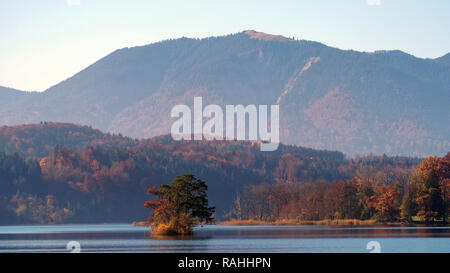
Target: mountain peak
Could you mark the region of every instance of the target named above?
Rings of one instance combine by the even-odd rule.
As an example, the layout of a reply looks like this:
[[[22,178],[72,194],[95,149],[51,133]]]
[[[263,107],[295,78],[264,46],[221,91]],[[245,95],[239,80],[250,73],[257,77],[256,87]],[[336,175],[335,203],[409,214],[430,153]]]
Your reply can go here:
[[[444,55],[435,59],[435,61],[436,61],[441,64],[443,65],[450,66],[450,53],[448,53]]]
[[[269,34],[262,32],[258,32],[254,30],[248,30],[243,33],[247,35],[252,39],[256,39],[266,41],[290,41],[292,40],[281,35],[277,35]]]

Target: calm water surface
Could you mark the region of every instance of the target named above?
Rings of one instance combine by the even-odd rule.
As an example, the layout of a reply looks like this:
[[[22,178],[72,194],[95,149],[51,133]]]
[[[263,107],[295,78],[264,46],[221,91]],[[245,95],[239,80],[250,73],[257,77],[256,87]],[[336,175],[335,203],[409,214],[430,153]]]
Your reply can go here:
[[[369,241],[379,241],[382,252],[450,252],[450,227],[346,227],[324,226],[209,226],[195,227],[195,235],[186,237],[170,237],[152,236],[145,227],[137,227],[127,224],[109,224],[107,225],[70,225],[48,226],[0,226],[0,252],[69,252],[66,248],[68,242],[73,241],[79,242],[81,246],[81,252],[261,252],[328,252],[371,252],[365,248]]]

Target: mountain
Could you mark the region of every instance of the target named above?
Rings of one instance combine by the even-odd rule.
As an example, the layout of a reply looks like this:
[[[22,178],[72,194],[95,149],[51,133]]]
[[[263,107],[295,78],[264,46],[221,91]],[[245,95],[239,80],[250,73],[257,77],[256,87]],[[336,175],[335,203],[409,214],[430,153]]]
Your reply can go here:
[[[230,210],[237,195],[248,185],[269,184],[279,183],[285,185],[303,184],[311,188],[338,180],[352,178],[355,174],[385,183],[399,183],[421,161],[415,158],[375,156],[351,159],[346,158],[342,152],[318,150],[281,144],[277,152],[261,153],[258,142],[240,141],[184,141],[176,142],[168,135],[137,141],[126,137],[108,134],[86,126],[56,123],[43,123],[0,128],[0,224],[129,222],[146,219],[149,211],[142,205],[149,197],[145,194],[150,187],[171,182],[175,176],[185,173],[193,173],[207,182],[210,204],[217,207],[218,220]]]
[[[450,65],[450,53],[447,53],[447,54],[441,57],[437,58],[436,57],[436,62],[438,62],[438,63],[447,67],[449,67]]]
[[[202,96],[204,105],[213,103],[223,106],[227,104],[279,104],[281,142],[321,149],[340,150],[350,155],[374,153],[379,154],[420,156],[444,154],[450,150],[450,77],[449,54],[438,59],[421,59],[397,50],[391,51],[361,52],[332,48],[317,42],[290,39],[277,35],[272,35],[250,30],[231,35],[201,39],[184,38],[169,40],[138,47],[120,49],[103,58],[75,75],[41,93],[29,93],[11,97],[11,92],[0,89],[0,125],[14,125],[47,121],[68,122],[89,125],[102,130],[139,138],[145,138],[169,133],[174,119],[170,119],[170,110],[177,104],[193,105],[193,96]]]
[[[27,92],[21,91],[11,88],[4,87],[0,86],[0,105],[2,108],[13,101],[20,99],[25,96],[26,96]]]

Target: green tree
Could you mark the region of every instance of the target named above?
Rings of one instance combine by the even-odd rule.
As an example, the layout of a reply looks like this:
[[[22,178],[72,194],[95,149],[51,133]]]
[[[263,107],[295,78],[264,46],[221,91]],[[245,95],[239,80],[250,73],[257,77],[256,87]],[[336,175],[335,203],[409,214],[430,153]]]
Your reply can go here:
[[[148,194],[156,197],[156,199],[151,201],[147,201],[144,206],[153,209],[149,221],[152,226],[152,232],[160,234],[190,234],[194,225],[201,222],[211,223],[214,219],[215,208],[208,205],[207,190],[208,188],[205,181],[197,178],[191,174],[184,174],[176,177],[171,184],[166,184],[160,185],[158,190],[156,187],[149,190]]]
[[[405,194],[404,194],[401,206],[401,214],[402,218],[408,222],[412,222],[412,217],[416,215],[418,210],[417,206],[418,206],[416,201],[417,191],[417,187],[415,183],[409,183],[406,187]]]
[[[361,214],[361,208],[358,196],[358,186],[356,181],[352,180],[348,181],[344,181],[340,182],[340,188],[338,194],[338,210],[339,218],[344,219],[358,219]]]

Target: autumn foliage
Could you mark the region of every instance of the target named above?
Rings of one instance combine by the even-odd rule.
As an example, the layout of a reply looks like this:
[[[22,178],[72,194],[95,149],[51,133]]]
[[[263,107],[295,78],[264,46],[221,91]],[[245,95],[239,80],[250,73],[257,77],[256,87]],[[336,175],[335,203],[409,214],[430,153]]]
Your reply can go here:
[[[322,219],[377,219],[381,221],[398,220],[411,221],[419,218],[423,221],[438,221],[448,215],[449,191],[449,157],[429,159],[416,169],[422,160],[408,157],[371,156],[347,158],[340,152],[316,150],[302,147],[281,145],[277,151],[269,153],[261,153],[257,142],[241,141],[173,141],[169,135],[150,139],[136,140],[116,135],[106,134],[89,127],[60,123],[42,123],[42,124],[7,127],[0,127],[0,222],[4,224],[23,223],[66,223],[131,222],[145,218],[147,211],[142,205],[147,199],[145,192],[148,188],[159,187],[161,181],[170,181],[180,173],[196,173],[209,183],[208,197],[217,209],[217,217],[222,218],[226,213],[229,218],[266,220],[287,219],[317,220]]]
[[[450,153],[441,158],[429,157],[422,161],[412,175],[405,175],[404,170],[399,169],[395,171],[378,173],[373,170],[360,169],[351,180],[342,180],[333,182],[321,181],[294,183],[290,184],[282,183],[251,185],[246,186],[241,194],[237,196],[232,210],[226,215],[228,219],[233,219],[249,221],[254,220],[265,222],[293,222],[348,219],[355,219],[364,220],[373,219],[379,222],[411,222],[415,216],[419,221],[430,222],[441,222],[445,224],[449,215],[449,183]]]

